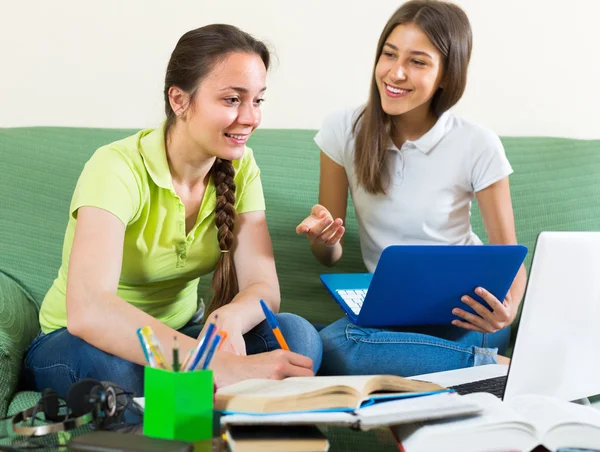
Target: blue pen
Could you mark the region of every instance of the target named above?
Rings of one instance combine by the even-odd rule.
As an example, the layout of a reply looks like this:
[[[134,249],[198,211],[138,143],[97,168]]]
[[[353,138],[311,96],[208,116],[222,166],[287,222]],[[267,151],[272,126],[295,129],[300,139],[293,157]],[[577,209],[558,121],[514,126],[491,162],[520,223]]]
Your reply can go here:
[[[213,332],[216,327],[214,323],[210,323],[207,329],[205,334],[204,339],[199,349],[197,354],[189,367],[190,371],[194,370],[197,366],[209,343]]]
[[[146,343],[141,332],[141,328],[138,328],[136,332],[140,342],[146,360],[151,366],[152,364],[149,357],[149,352],[148,348],[149,348]]]
[[[260,304],[265,315],[267,321],[274,334],[276,339],[283,350],[290,351],[289,347],[282,334],[275,316],[271,310],[268,307],[265,302],[261,298]]]
[[[205,360],[202,367],[203,370],[208,368],[208,367],[216,349],[218,346],[221,340],[221,335],[217,334],[216,334],[208,352]]]

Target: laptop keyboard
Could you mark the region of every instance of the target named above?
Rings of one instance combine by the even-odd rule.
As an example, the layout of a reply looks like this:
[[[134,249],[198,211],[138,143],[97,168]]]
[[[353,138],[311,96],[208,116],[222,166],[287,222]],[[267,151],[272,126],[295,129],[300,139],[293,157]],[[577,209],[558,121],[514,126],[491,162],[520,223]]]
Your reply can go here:
[[[477,392],[488,392],[502,399],[504,393],[504,389],[506,384],[507,376],[500,376],[493,378],[475,381],[450,387],[450,389],[454,389],[458,394],[462,395]]]
[[[353,312],[354,314],[358,314],[362,307],[363,302],[367,292],[367,289],[359,289],[355,290],[338,290],[336,291]]]

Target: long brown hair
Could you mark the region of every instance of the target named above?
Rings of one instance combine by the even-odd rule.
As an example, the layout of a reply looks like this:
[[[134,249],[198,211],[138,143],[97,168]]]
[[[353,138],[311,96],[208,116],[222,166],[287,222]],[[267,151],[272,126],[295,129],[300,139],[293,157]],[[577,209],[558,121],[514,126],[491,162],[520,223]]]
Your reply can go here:
[[[169,102],[169,89],[175,85],[190,95],[189,105],[192,105],[193,99],[200,82],[212,71],[215,66],[234,51],[259,55],[268,71],[270,60],[270,53],[265,44],[234,26],[223,24],[213,24],[189,31],[180,38],[172,54],[168,64],[165,78],[164,93],[166,120],[164,135],[166,144],[169,131],[178,119]],[[231,161],[217,158],[212,166],[211,175],[216,188],[215,224],[217,228],[217,237],[221,253],[210,285],[214,293],[205,315],[229,303],[239,290],[233,258],[233,248],[236,213],[234,205],[236,187],[234,182],[235,170]]]
[[[443,84],[444,88],[439,88],[433,96],[430,106],[431,112],[437,117],[456,104],[463,94],[466,86],[467,70],[472,48],[472,33],[469,21],[463,10],[455,4],[434,0],[411,0],[402,5],[390,18],[382,31],[378,44],[373,71],[368,102],[353,124],[353,132],[355,136],[355,147],[354,164],[359,183],[368,192],[374,194],[385,192],[388,181],[386,177],[386,158],[392,123],[390,116],[383,111],[376,79],[375,69],[387,38],[398,25],[413,23],[419,27],[442,55]]]

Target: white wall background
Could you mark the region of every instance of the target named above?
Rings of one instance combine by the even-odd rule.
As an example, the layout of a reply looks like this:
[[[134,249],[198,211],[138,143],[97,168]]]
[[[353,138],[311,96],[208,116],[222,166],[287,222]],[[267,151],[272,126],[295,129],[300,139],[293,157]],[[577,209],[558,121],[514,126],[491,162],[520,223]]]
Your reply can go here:
[[[335,108],[361,104],[366,98],[377,39],[390,14],[401,4],[401,0],[177,0],[18,0],[0,0],[0,127],[38,125],[136,128],[154,125],[163,118],[162,83],[168,58],[180,35],[192,28],[215,22],[231,23],[272,44],[279,61],[270,72],[262,127],[285,128],[318,128],[324,116]],[[525,135],[600,138],[600,64],[598,23],[600,16],[600,0],[455,0],[469,15],[474,32],[474,47],[467,91],[455,110],[467,118],[493,128],[499,135]]]

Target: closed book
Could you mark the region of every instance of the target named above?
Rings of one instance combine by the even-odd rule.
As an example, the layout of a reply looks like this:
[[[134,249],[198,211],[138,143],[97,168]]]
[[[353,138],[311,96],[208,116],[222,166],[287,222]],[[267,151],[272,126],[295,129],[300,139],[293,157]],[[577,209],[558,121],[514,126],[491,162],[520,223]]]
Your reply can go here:
[[[235,452],[326,452],[329,448],[329,443],[327,439],[316,426],[312,425],[287,426],[281,425],[264,425],[260,426],[252,425],[230,425],[225,431],[225,439],[230,451]]]

